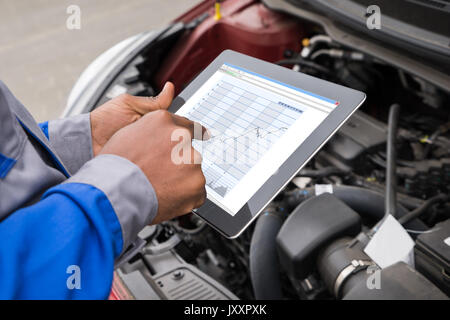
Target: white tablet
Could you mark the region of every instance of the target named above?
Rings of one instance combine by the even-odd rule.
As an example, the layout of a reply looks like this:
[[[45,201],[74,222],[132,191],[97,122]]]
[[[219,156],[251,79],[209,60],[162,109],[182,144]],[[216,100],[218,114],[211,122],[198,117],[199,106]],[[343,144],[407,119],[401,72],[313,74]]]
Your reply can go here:
[[[206,179],[207,199],[206,204],[194,211],[225,236],[231,238],[238,236],[340,127],[365,100],[364,93],[228,50],[220,55],[193,81],[189,84],[173,102],[170,111],[200,123],[211,132],[212,137],[206,141],[193,140],[193,146],[203,155],[202,169]]]

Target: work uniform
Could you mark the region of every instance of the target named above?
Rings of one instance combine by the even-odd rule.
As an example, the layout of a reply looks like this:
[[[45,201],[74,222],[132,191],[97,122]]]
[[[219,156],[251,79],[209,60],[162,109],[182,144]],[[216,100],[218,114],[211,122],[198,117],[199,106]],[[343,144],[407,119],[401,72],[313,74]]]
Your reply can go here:
[[[154,189],[142,171],[130,161],[115,155],[103,155],[93,158],[90,118],[89,114],[37,124],[25,108],[0,80],[0,299],[104,299],[108,297],[112,281],[114,263],[136,238],[139,231],[153,220],[157,212],[158,204]]]

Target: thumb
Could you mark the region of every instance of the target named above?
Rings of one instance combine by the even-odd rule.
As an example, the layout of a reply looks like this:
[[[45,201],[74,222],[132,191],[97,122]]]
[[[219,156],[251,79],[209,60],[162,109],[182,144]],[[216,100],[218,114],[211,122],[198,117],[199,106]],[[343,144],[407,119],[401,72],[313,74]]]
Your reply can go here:
[[[166,82],[162,90],[157,97],[133,97],[133,107],[135,111],[142,115],[152,111],[161,110],[159,109],[167,110],[171,104],[173,99],[175,90],[174,85],[170,82]]]

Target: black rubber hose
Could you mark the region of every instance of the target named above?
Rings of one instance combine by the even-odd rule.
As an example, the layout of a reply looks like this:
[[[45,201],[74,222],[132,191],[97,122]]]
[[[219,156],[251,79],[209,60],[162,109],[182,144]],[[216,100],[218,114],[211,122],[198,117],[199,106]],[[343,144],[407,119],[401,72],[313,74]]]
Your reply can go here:
[[[326,167],[315,170],[311,169],[302,169],[297,176],[301,177],[322,178],[327,177],[332,175],[339,176],[343,176],[348,175],[350,171],[348,170],[343,170],[336,167],[335,167],[329,166],[331,167]]]
[[[279,300],[283,298],[279,267],[278,257],[276,243],[276,237],[284,221],[283,215],[273,209],[269,209],[258,218],[251,241],[250,252],[250,274],[253,288],[256,299],[266,300],[275,299]]]
[[[399,190],[397,190],[397,197],[398,203],[405,207],[405,208],[409,210],[413,210],[417,208],[423,204],[425,200],[411,196],[405,193],[399,192]],[[362,187],[379,192],[384,194],[385,192],[385,188],[379,184],[373,183],[367,181],[363,178],[358,177],[355,184],[354,185],[358,187]]]
[[[381,220],[384,216],[385,209],[384,204],[385,200],[383,194],[376,191],[364,188],[352,186],[337,185],[333,185],[333,195],[345,203],[351,208],[365,218],[367,218],[375,222]],[[313,187],[288,192],[283,201],[284,206],[287,211],[294,209],[298,205],[305,200],[311,197],[315,196],[315,188]],[[420,221],[414,220],[408,223],[408,227],[417,230],[427,230],[426,226]],[[397,212],[399,217],[406,215],[409,211],[402,205],[397,202]]]
[[[332,166],[316,169],[302,169],[297,176],[300,177],[308,177],[318,179],[330,176],[345,176],[349,174],[351,170],[345,170]],[[413,210],[417,208],[423,204],[424,200],[410,196],[397,190],[397,194],[398,202],[402,205],[409,210]],[[373,183],[367,182],[364,178],[354,175],[353,176],[358,181],[354,185],[358,187],[362,187],[379,192],[385,193],[384,188],[379,185]]]
[[[384,196],[380,193],[369,189],[353,186],[333,185],[333,195],[335,196],[345,203],[355,211],[366,216],[367,217],[372,220],[377,221],[383,217],[384,213]],[[315,188],[312,187],[287,193],[287,197],[285,199],[286,207],[292,209],[305,200],[311,197],[315,196]],[[407,211],[402,205],[398,205],[398,210],[402,215],[407,213]]]
[[[440,202],[444,202],[449,200],[449,196],[448,196],[444,194],[439,194],[426,200],[421,206],[400,217],[398,221],[403,225],[408,223],[414,219],[418,218],[421,215],[427,211],[432,205]]]
[[[398,104],[393,104],[390,108],[389,112],[388,129],[387,149],[386,184],[385,209],[385,216],[386,218],[389,214],[396,218],[397,216],[397,196],[396,191],[397,185],[396,162],[397,158],[396,149],[396,139],[398,126],[398,122],[400,107]]]
[[[277,62],[275,62],[275,64],[282,65],[293,65],[298,64],[298,65],[311,68],[330,76],[334,77],[334,75],[331,71],[331,70],[318,64],[314,62],[308,61],[301,58],[293,58],[291,59],[281,60]]]

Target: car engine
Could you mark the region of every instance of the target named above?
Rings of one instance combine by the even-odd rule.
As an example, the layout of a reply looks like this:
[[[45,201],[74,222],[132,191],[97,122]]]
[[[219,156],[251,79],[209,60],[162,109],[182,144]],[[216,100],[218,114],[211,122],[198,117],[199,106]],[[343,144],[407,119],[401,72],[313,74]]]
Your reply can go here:
[[[352,46],[335,39],[324,25],[301,15],[290,15],[271,9],[269,0],[266,5],[257,1],[224,1],[221,21],[215,19],[209,6],[187,14],[163,31],[126,64],[93,103],[94,107],[109,99],[118,91],[138,95],[153,95],[169,79],[180,91],[224,49],[231,49],[305,73],[365,92],[368,98],[364,104],[264,211],[255,223],[236,239],[226,239],[193,214],[143,229],[131,254],[118,263],[111,297],[117,299],[412,299],[447,299],[450,293],[450,90],[429,80],[427,74],[405,69],[394,63],[385,53],[371,52],[364,45],[364,39]],[[414,241],[414,257],[409,264],[401,262],[381,269],[363,250],[380,226],[387,213],[393,214]],[[375,286],[378,271],[382,287],[372,290],[370,283]]]

